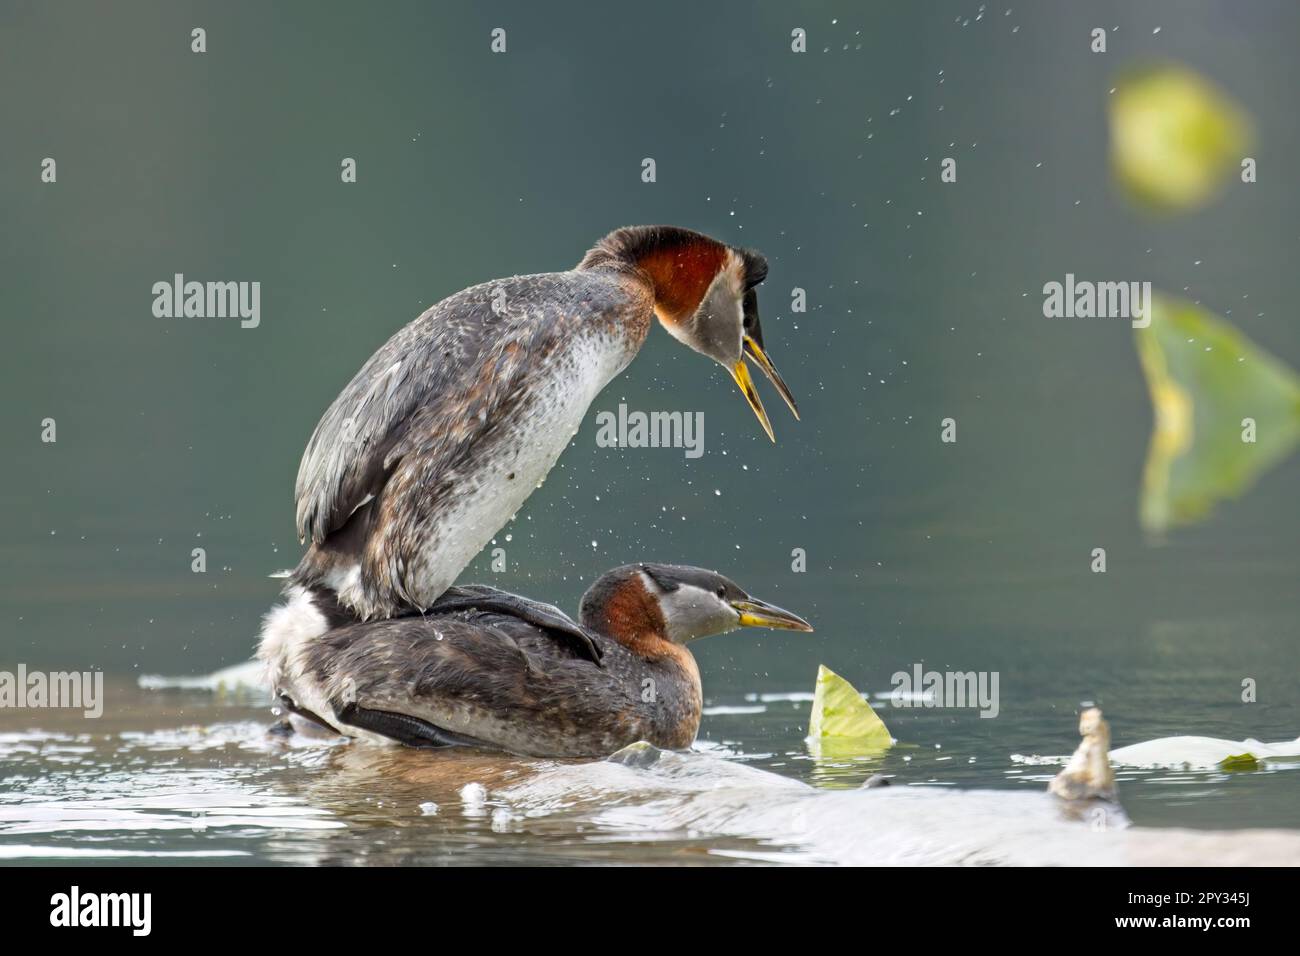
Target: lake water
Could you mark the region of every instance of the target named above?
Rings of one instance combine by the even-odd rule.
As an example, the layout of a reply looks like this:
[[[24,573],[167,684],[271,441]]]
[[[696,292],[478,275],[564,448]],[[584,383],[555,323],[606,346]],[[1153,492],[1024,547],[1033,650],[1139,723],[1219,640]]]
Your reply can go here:
[[[1065,754],[1074,746],[1071,721],[1044,704],[1041,716],[982,721],[877,705],[900,743],[881,756],[823,755],[804,741],[809,694],[769,692],[710,697],[700,739],[691,755],[667,755],[653,764],[527,759],[468,751],[424,752],[270,733],[268,708],[202,691],[146,691],[114,685],[115,716],[95,722],[54,717],[0,723],[0,861],[454,864],[683,863],[705,865],[826,862],[935,863],[1300,862],[1300,827],[1294,794],[1300,761],[1274,762],[1257,771],[1119,769],[1121,801],[1135,829],[1100,832],[1086,818],[1071,820],[1043,788],[1059,767],[1021,758]],[[1259,843],[1232,838],[1199,844],[1176,827],[1220,832],[1245,826],[1289,828],[1293,835],[1261,834]],[[891,779],[888,789],[861,789],[873,773]],[[1003,738],[1024,746],[1013,755]]]

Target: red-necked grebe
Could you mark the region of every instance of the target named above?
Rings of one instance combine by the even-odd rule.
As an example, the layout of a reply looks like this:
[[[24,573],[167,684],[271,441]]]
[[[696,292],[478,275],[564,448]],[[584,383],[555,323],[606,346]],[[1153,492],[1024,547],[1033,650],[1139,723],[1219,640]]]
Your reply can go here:
[[[608,571],[582,597],[579,623],[555,608],[487,587],[452,588],[427,613],[361,623],[337,606],[328,592],[291,587],[289,603],[269,615],[260,650],[274,696],[288,710],[346,736],[423,747],[473,746],[527,755],[601,757],[642,739],[662,748],[684,749],[693,743],[701,718],[702,694],[698,668],[687,644],[694,639],[746,626],[812,631],[812,627],[796,615],[753,598],[721,574],[692,567],[638,563]]]
[[[765,353],[755,288],[767,275],[764,257],[685,229],[659,226],[622,228],[603,238],[572,271],[507,278],[474,286],[437,303],[397,333],[370,358],[325,413],[307,444],[296,482],[297,528],[309,549],[292,575],[294,584],[333,591],[341,604],[364,621],[429,607],[539,485],[577,430],[593,398],[631,361],[645,340],[653,315],[674,338],[728,368],[770,437],[772,429],[747,369],[745,355],[756,361],[798,417],[791,394]]]

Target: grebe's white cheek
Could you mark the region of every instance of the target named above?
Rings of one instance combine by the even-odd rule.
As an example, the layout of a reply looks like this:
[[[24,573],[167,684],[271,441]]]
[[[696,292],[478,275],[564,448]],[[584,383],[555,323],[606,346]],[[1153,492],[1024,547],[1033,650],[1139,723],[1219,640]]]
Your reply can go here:
[[[677,643],[685,643],[696,639],[727,632],[739,626],[739,616],[731,606],[711,591],[684,583],[674,591],[664,595],[662,607],[669,639]]]

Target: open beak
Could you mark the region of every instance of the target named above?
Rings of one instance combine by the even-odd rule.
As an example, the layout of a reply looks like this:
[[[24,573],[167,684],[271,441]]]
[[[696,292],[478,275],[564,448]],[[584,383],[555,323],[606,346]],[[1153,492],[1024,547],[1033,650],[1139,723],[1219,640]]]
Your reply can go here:
[[[751,627],[761,627],[809,632],[814,630],[810,624],[791,612],[759,600],[751,598],[730,601],[731,605],[740,615],[739,625]]]
[[[761,343],[753,336],[746,334],[744,338],[744,352],[754,359],[769,380],[776,388],[796,419],[800,419],[796,403],[788,387],[775,367],[764,351]]]
[[[775,442],[775,436],[769,420],[751,377],[750,377],[743,355],[731,370],[732,375],[750,406],[759,420],[770,440]]]

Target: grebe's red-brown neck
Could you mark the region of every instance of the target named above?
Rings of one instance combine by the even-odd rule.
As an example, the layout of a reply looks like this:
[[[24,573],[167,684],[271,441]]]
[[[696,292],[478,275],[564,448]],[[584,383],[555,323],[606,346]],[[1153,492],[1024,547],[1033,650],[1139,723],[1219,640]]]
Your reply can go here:
[[[741,260],[725,244],[698,232],[671,226],[639,226],[618,229],[603,238],[584,258],[579,268],[617,267],[639,272],[649,283],[653,292],[656,315],[666,327],[687,321],[696,312],[714,280],[732,259],[743,270]]]
[[[579,617],[585,626],[615,640],[640,657],[654,659],[673,654],[676,649],[667,636],[667,622],[657,597],[651,593],[642,574],[629,567],[626,574],[606,574],[583,596]]]

